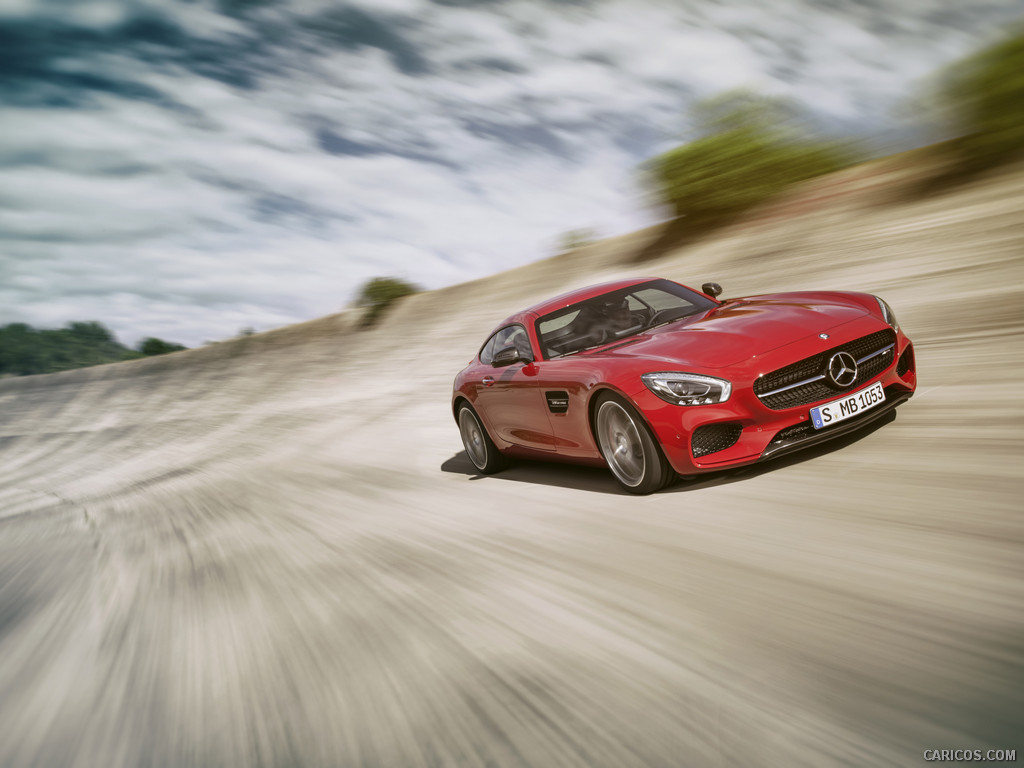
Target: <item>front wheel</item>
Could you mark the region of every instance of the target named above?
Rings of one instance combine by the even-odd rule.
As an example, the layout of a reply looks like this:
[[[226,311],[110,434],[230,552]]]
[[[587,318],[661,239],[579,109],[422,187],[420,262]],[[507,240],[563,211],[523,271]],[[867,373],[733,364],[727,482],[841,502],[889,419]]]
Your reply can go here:
[[[623,489],[633,494],[649,494],[661,489],[675,476],[672,470],[646,424],[635,409],[623,399],[609,393],[601,396],[595,415],[595,431],[599,448],[614,477]]]
[[[469,404],[464,402],[460,407],[458,413],[458,422],[463,443],[467,454],[474,465],[481,474],[494,474],[507,466],[507,459],[497,448],[491,439],[475,411]]]

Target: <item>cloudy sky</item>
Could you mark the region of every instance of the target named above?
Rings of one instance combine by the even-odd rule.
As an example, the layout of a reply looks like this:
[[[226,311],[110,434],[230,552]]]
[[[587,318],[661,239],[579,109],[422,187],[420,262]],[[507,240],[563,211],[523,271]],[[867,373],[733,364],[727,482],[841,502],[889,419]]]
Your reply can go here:
[[[57,328],[72,320],[99,320],[130,345],[150,334],[191,346],[236,335],[244,326],[263,330],[339,311],[370,276],[396,275],[434,289],[551,255],[562,232],[591,227],[604,236],[624,232],[654,221],[635,178],[638,163],[686,136],[688,105],[737,85],[793,97],[838,132],[880,134],[894,127],[893,110],[935,69],[986,42],[1021,12],[1018,0],[736,0],[561,0],[0,0],[0,320]]]

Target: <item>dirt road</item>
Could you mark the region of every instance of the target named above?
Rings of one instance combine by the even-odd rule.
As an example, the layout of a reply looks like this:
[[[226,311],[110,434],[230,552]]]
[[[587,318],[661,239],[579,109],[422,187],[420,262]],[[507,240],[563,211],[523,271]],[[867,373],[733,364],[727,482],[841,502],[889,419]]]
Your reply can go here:
[[[599,244],[562,258],[407,300],[378,329],[356,332],[346,315],[172,356],[0,384],[0,766],[920,766],[926,748],[1024,749],[1024,483],[1020,480],[1024,450],[1024,172],[1018,169],[943,195],[902,203],[870,190],[758,220],[639,269],[621,266],[642,235]],[[883,294],[916,344],[921,389],[891,423],[822,449],[638,499],[620,494],[606,471],[524,464],[494,478],[474,476],[449,411],[450,381],[498,319],[528,301],[577,285],[638,271],[698,284],[716,278],[727,296],[792,288],[857,289]]]

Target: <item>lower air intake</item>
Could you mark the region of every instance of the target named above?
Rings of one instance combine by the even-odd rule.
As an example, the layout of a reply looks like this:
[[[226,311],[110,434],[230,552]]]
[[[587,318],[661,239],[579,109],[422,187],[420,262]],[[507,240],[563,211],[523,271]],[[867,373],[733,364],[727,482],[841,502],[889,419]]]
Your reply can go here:
[[[742,432],[742,425],[734,423],[721,423],[701,426],[694,430],[691,440],[693,457],[697,458],[725,450],[736,444]]]
[[[897,375],[902,376],[915,369],[915,365],[913,345],[911,343],[900,356],[897,368]]]

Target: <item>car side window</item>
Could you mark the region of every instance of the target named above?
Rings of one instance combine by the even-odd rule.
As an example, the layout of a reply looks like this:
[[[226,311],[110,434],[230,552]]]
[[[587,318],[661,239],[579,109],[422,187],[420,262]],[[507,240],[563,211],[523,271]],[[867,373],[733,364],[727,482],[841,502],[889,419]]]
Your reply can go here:
[[[488,365],[492,364],[495,348],[495,344],[498,334],[495,334],[490,337],[481,350],[479,356],[481,363]]]
[[[494,349],[495,355],[502,350],[514,347],[519,350],[520,354],[526,355],[530,349],[529,341],[525,329],[520,325],[512,325],[496,333],[496,341]]]
[[[515,347],[524,358],[533,358],[532,350],[526,330],[521,325],[515,324],[502,329],[495,333],[482,349],[480,355],[481,362],[488,365],[492,363],[495,355],[504,349]]]

